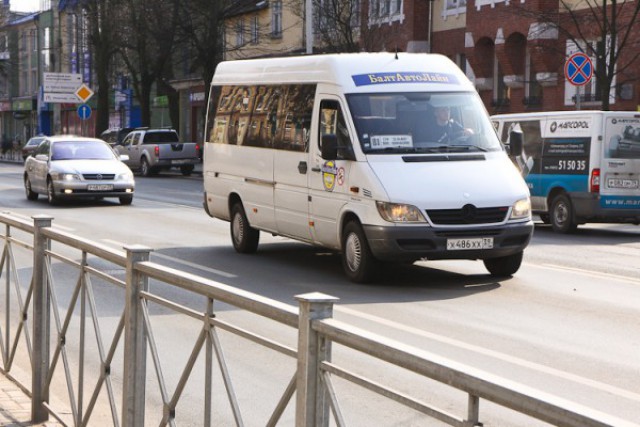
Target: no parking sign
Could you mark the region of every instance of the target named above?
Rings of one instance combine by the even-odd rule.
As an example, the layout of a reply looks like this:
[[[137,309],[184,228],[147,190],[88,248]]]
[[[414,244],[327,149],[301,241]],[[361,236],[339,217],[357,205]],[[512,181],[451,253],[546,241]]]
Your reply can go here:
[[[593,65],[591,59],[585,54],[581,52],[571,55],[565,64],[564,73],[567,80],[574,86],[583,86],[590,82],[593,75]]]

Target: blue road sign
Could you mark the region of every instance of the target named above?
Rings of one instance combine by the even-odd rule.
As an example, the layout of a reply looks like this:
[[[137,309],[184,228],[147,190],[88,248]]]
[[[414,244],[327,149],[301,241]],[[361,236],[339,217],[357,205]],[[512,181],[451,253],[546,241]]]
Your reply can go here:
[[[565,64],[564,73],[567,80],[574,86],[583,86],[590,82],[593,75],[593,65],[591,60],[585,53],[576,53],[571,55]]]
[[[80,119],[85,120],[89,119],[91,115],[92,111],[91,107],[89,105],[85,104],[81,104],[77,109],[77,113]]]

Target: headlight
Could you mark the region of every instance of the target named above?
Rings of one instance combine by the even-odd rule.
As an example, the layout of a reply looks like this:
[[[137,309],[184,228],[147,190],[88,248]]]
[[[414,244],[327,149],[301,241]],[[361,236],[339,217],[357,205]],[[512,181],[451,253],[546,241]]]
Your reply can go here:
[[[116,180],[128,181],[132,181],[134,178],[133,173],[131,172],[126,172],[117,175]]]
[[[381,202],[377,201],[376,204],[378,211],[383,219],[390,222],[427,222],[419,209],[412,205]]]
[[[512,206],[512,210],[510,219],[522,219],[527,218],[531,216],[531,204],[529,198],[519,200]]]
[[[79,175],[78,174],[68,173],[58,173],[56,174],[52,174],[53,178],[57,180],[66,181],[72,181],[79,180],[81,179]]]

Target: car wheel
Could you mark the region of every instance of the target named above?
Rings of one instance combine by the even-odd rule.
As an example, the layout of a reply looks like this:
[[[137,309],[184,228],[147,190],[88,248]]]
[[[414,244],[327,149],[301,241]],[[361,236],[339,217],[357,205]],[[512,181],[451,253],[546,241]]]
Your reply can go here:
[[[183,176],[190,176],[192,173],[194,169],[194,167],[195,166],[191,165],[180,166],[180,170]]]
[[[230,229],[233,246],[238,253],[256,253],[259,241],[259,230],[255,229],[251,227],[247,218],[243,207],[241,203],[237,203],[232,206]]]
[[[133,196],[120,196],[119,199],[119,201],[121,205],[131,205],[133,200]]]
[[[540,214],[539,216],[541,220],[544,224],[550,224],[550,216],[547,212],[547,214]]]
[[[37,200],[38,198],[38,193],[32,191],[31,183],[29,178],[27,177],[29,176],[25,176],[24,182],[25,188],[26,196],[28,200]]]
[[[566,194],[561,194],[553,198],[551,205],[550,219],[553,231],[560,233],[573,233],[577,228],[577,224],[574,220],[573,215],[573,208],[571,202]]]
[[[142,176],[147,177],[151,175],[151,169],[147,159],[143,157],[141,161],[141,167],[140,165],[141,174]]]
[[[55,205],[58,201],[58,199],[55,193],[55,190],[51,179],[50,178],[47,182],[47,195],[48,203],[52,205]]]
[[[523,251],[515,254],[496,258],[485,259],[483,262],[487,270],[494,276],[502,277],[511,276],[517,272],[521,265],[523,257]]]
[[[345,273],[350,280],[357,283],[367,283],[372,281],[380,272],[379,262],[375,258],[371,252],[364,232],[360,224],[355,221],[350,221],[344,228],[342,240],[342,262]]]

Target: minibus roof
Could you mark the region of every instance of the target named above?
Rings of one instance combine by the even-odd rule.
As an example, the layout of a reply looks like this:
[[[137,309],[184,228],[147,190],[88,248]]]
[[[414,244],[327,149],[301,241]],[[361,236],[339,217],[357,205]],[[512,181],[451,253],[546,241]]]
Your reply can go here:
[[[473,85],[456,65],[446,57],[438,54],[394,53],[352,53],[348,54],[335,54],[228,61],[219,64],[211,84],[215,86],[231,85],[278,84],[308,83],[312,84],[323,83],[341,86],[344,93],[373,92],[432,91],[444,92],[457,91],[471,91],[475,90]]]

